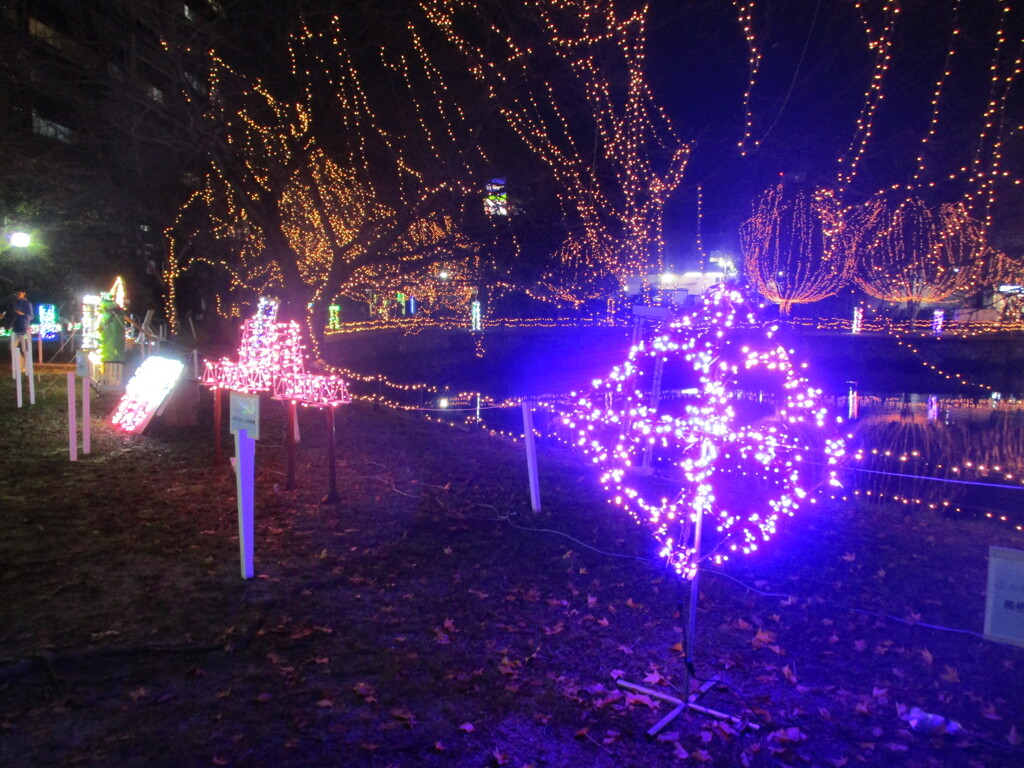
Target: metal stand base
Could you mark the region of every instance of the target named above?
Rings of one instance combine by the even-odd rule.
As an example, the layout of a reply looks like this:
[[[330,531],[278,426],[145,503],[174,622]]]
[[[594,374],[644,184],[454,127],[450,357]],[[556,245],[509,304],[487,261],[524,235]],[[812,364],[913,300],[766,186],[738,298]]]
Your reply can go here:
[[[622,680],[616,681],[619,686],[630,691],[647,695],[674,705],[672,710],[647,731],[648,737],[654,737],[671,722],[685,711],[690,710],[711,718],[729,721],[741,729],[759,730],[759,725],[732,715],[702,706],[695,702],[708,691],[719,681],[715,678],[704,683],[697,693],[692,694],[685,700],[660,691]]]

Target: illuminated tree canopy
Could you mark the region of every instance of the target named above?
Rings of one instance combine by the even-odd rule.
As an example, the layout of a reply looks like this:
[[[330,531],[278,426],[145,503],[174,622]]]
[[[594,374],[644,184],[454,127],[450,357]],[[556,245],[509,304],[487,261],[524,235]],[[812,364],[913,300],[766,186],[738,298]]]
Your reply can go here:
[[[891,302],[909,302],[914,305],[942,300],[957,292],[973,288],[981,273],[982,259],[987,249],[978,223],[969,217],[965,205],[943,204],[934,207],[915,197],[892,201],[880,194],[864,205],[857,216],[856,249],[859,267],[853,278],[858,286],[871,296]]]
[[[472,168],[482,157],[457,106],[443,96],[444,84],[417,32],[411,28],[409,51],[381,52],[379,63],[400,90],[402,103],[414,119],[394,120],[394,102],[379,106],[373,102],[345,42],[345,31],[336,16],[316,25],[305,23],[289,42],[290,71],[282,86],[244,75],[216,55],[211,56],[208,93],[193,93],[193,105],[211,136],[210,164],[199,188],[183,208],[178,227],[220,242],[220,264],[229,272],[235,300],[249,302],[259,293],[279,294],[308,319],[311,338],[326,324],[327,307],[336,295],[360,295],[362,286],[388,287],[422,283],[442,260],[464,271],[477,269],[477,249],[453,226],[467,200],[480,192],[472,185]],[[210,259],[194,244],[171,263],[172,278],[193,263]]]
[[[782,314],[789,314],[794,304],[815,302],[837,293],[852,278],[853,260],[846,246],[842,209],[831,191],[821,189],[810,191],[788,188],[781,183],[764,192],[754,205],[753,215],[741,227],[741,242],[745,275],[762,296],[778,305]]]
[[[691,148],[677,137],[671,121],[654,99],[645,74],[647,6],[623,11],[624,3],[613,0],[528,0],[523,4],[536,28],[524,30],[514,25],[508,14],[491,13],[487,3],[464,0],[422,0],[421,4],[435,24],[464,55],[470,71],[500,105],[502,118],[553,173],[570,233],[556,256],[565,270],[562,289],[554,287],[557,277],[552,271],[546,277],[547,295],[578,302],[593,296],[592,284],[609,274],[620,286],[627,278],[661,270],[664,244],[662,232],[664,206],[681,181]],[[566,94],[583,94],[578,103]],[[556,81],[569,83],[565,88],[551,84]]]

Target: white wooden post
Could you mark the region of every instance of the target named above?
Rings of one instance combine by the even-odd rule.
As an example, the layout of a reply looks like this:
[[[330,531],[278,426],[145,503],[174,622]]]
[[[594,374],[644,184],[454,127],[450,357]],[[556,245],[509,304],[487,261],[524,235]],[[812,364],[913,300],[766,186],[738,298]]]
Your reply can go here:
[[[246,579],[252,578],[254,574],[253,564],[254,546],[254,475],[255,439],[249,437],[246,429],[239,429],[235,434],[235,456],[233,461],[236,478],[236,486],[238,501],[239,542],[241,566],[241,576]]]
[[[76,376],[74,371],[67,372],[68,396],[69,447],[69,457],[71,462],[77,461],[77,425],[76,402]]]
[[[525,399],[522,403],[524,428],[524,440],[526,447],[531,504],[533,512],[541,512],[541,505],[537,464],[537,457],[535,437],[534,433],[532,407],[533,402]]]
[[[20,409],[23,405],[22,379],[21,368],[21,356],[20,349],[16,343],[12,347],[12,367],[14,374],[16,385],[16,395],[17,407]]]
[[[29,401],[30,405],[35,405],[35,399],[34,371],[31,338],[31,334],[29,331],[26,346],[26,358],[25,363],[28,380],[29,396]]]
[[[82,379],[82,451],[86,455],[91,454],[91,380],[88,376]]]

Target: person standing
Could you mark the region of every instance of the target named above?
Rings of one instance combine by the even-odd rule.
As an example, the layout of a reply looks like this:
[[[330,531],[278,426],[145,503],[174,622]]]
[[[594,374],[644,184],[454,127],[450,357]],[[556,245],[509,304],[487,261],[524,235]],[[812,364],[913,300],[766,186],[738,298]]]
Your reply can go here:
[[[12,304],[11,333],[11,344],[19,347],[21,354],[21,370],[24,374],[31,338],[31,323],[34,317],[32,305],[27,299],[25,291],[20,289],[15,292],[15,298]]]

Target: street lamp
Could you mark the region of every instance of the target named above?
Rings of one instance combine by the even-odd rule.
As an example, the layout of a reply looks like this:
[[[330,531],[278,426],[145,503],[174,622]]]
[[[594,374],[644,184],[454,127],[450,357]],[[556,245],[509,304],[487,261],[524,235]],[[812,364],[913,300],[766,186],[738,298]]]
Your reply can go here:
[[[11,246],[14,247],[23,248],[28,247],[31,243],[31,235],[28,233],[18,231],[14,231],[9,234],[8,238]]]

